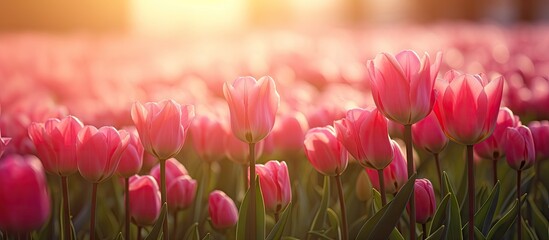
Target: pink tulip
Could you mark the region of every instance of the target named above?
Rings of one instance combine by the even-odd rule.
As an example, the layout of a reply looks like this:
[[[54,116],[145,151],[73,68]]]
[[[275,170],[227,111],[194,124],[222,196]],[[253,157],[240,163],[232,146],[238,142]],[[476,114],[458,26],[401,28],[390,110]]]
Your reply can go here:
[[[153,155],[158,159],[163,160],[173,157],[178,154],[184,144],[188,129],[194,117],[194,106],[190,105],[181,106],[181,105],[172,100],[166,100],[159,102],[149,102],[144,105],[138,102],[133,105],[131,111],[131,115],[135,125],[139,133],[140,138],[145,150]]]
[[[37,230],[49,220],[50,210],[50,198],[48,192],[46,179],[42,165],[39,159],[33,156],[7,155],[0,163],[0,229],[9,233],[27,233],[33,230]]]
[[[347,151],[339,141],[336,136],[335,129],[331,126],[327,126],[325,127],[319,127],[311,129],[306,133],[304,143],[305,153],[309,161],[317,171],[325,175],[334,176],[340,175],[346,169],[348,162],[348,155]]]
[[[370,80],[373,98],[380,111],[388,118],[404,125],[413,124],[419,121],[425,117],[431,112],[435,99],[435,94],[433,90],[434,85],[442,58],[442,53],[438,53],[432,65],[429,56],[426,54],[420,59],[416,53],[410,50],[401,52],[395,56],[385,53],[378,54],[374,60],[368,61],[367,66],[370,76]]]
[[[11,138],[1,137],[1,131],[0,134],[0,157],[1,157],[6,149],[7,146],[11,140]]]
[[[499,111],[495,127],[493,133],[487,138],[483,141],[479,143],[474,145],[474,149],[476,154],[481,157],[486,159],[490,159],[497,158],[504,156],[504,151],[502,142],[504,133],[507,127],[516,127],[522,124],[521,123],[518,116],[515,116],[511,110],[505,107],[501,107]]]
[[[223,91],[230,110],[231,127],[234,135],[243,142],[250,143],[256,143],[265,138],[271,131],[273,127],[280,100],[279,94],[277,93],[275,84],[272,78],[266,76],[256,80],[252,77],[240,77],[236,79],[232,85],[225,83],[223,87]]]
[[[422,148],[431,153],[436,154],[440,153],[446,147],[448,143],[448,139],[445,135],[439,123],[435,113],[431,112],[427,117],[412,126],[412,135],[414,144],[418,147]]]
[[[208,202],[210,202],[208,206],[210,218],[212,223],[215,228],[220,230],[225,229],[232,227],[237,224],[238,218],[238,211],[232,199],[223,192],[218,190],[216,190],[210,193]]]
[[[228,130],[224,126],[221,119],[216,118],[213,116],[199,116],[194,119],[190,129],[192,136],[192,143],[195,150],[198,155],[203,161],[210,162],[221,160],[225,155],[226,140],[225,135],[228,134]]]
[[[136,225],[143,226],[153,225],[159,217],[161,208],[161,197],[158,185],[155,179],[150,176],[141,176],[135,175],[130,178],[129,192],[129,196],[131,200],[130,205],[130,215]]]
[[[85,126],[78,134],[78,138],[77,143],[78,147],[77,156],[78,169],[81,175],[87,180],[93,183],[98,183],[112,176],[117,168],[123,153],[127,148],[130,138],[128,133],[124,130],[118,131],[112,127],[102,127],[98,129],[93,126]]]
[[[432,184],[428,179],[424,178],[425,179],[416,179],[414,186],[415,197],[416,215],[416,221],[421,224],[425,224],[433,217],[436,209],[436,202],[434,194],[434,190]]]
[[[173,210],[181,210],[190,207],[193,202],[195,198],[197,186],[197,182],[188,175],[183,175],[174,179],[168,184],[167,189],[167,199],[168,209]]]
[[[169,186],[172,181],[177,178],[181,176],[188,175],[188,171],[187,170],[178,160],[174,158],[171,158],[166,161],[166,186]],[[150,174],[150,175],[154,177],[157,182],[160,183],[160,165],[158,164],[151,169]]]
[[[361,164],[366,167],[377,169],[382,169],[389,165],[393,158],[393,150],[388,133],[387,120],[375,107],[371,107],[364,109],[360,108],[349,110],[346,117],[340,120],[334,122],[337,137],[353,157]]]
[[[257,173],[259,180],[264,200],[266,210],[277,213],[284,209],[291,201],[292,196],[291,193],[291,184],[286,163],[283,160],[282,162],[271,160],[264,164],[256,164]]]
[[[444,80],[440,81],[437,89],[440,94],[436,106],[434,110],[441,125],[447,137],[456,142],[466,145],[473,145],[482,141],[491,135],[496,125],[496,122],[501,102],[504,81],[502,76],[490,81],[483,75],[479,75],[461,74],[452,70],[445,74]]]
[[[60,120],[52,118],[43,123],[32,123],[28,129],[28,133],[35,146],[37,154],[41,161],[46,171],[62,176],[67,176],[73,174],[78,170],[77,165],[77,137],[78,133],[83,127],[82,122],[73,116],[68,116]]]
[[[294,156],[303,150],[303,143],[305,132],[307,131],[308,127],[307,119],[305,117],[302,113],[297,112],[289,114],[282,115],[277,121],[270,136],[272,136],[273,143],[275,150],[282,156]]]
[[[137,132],[135,131],[129,131],[129,139],[128,146],[122,154],[119,164],[116,171],[118,175],[122,177],[127,178],[134,175],[139,173],[143,165],[143,157],[144,149],[142,145]]]
[[[231,134],[228,134],[225,136],[226,140],[226,154],[229,159],[234,162],[240,164],[248,164],[249,158],[249,148],[248,144],[241,141]],[[264,141],[261,141],[256,144],[255,149],[255,159],[257,159],[262,155],[264,147]]]
[[[391,144],[394,152],[394,157],[392,161],[388,166],[383,169],[384,183],[384,192],[392,194],[396,194],[405,183],[408,179],[407,172],[407,162],[402,152],[400,147],[396,141],[391,140]],[[378,171],[374,169],[366,168],[366,171],[369,177],[371,183],[373,187],[379,191],[381,191],[379,182]]]
[[[539,160],[549,159],[549,121],[545,120],[543,121],[534,121],[529,123],[528,127],[530,128],[534,142],[535,146],[536,154],[536,158]]]
[[[535,160],[535,148],[534,142],[531,131],[528,127],[522,125],[514,128],[509,126],[505,131],[503,138],[503,145],[506,155],[507,162],[509,166],[518,171],[528,169],[534,164]]]

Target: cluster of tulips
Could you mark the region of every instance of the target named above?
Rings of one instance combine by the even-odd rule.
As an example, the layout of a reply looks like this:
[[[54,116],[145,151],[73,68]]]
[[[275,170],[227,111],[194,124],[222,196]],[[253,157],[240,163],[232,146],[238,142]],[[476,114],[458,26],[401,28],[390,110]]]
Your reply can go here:
[[[153,100],[144,104],[135,101],[123,111],[115,92],[131,86],[129,81],[105,91],[108,97],[97,97],[101,92],[91,83],[91,95],[102,101],[116,101],[102,109],[96,106],[80,117],[78,108],[95,105],[84,101],[69,103],[69,99],[78,99],[77,90],[60,90],[56,81],[37,73],[67,106],[57,106],[50,92],[38,92],[36,96],[26,96],[20,91],[6,95],[15,106],[4,100],[0,125],[8,137],[0,137],[0,239],[343,239],[549,239],[549,196],[543,163],[549,156],[549,122],[541,119],[549,115],[543,104],[549,102],[549,81],[540,72],[549,66],[545,60],[525,57],[514,66],[509,55],[517,49],[494,47],[492,61],[464,66],[463,62],[475,51],[455,44],[449,51],[421,55],[407,49],[396,54],[380,53],[332,84],[328,68],[314,73],[307,67],[290,68],[292,60],[274,62],[274,77],[239,77],[230,82],[224,69],[210,75],[223,76],[225,83],[199,80],[206,77],[206,70],[180,81],[159,81],[163,88],[154,96],[154,86],[144,82],[136,83]],[[19,88],[17,70],[1,69],[0,74],[11,78],[7,90]],[[163,95],[172,96],[172,88],[186,87],[187,96],[155,101]],[[505,74],[470,74],[479,68],[497,70]],[[298,81],[299,77],[322,78],[325,83]],[[133,76],[135,68],[125,73],[116,76]],[[135,86],[131,91],[139,99]],[[502,34],[492,29],[491,35]]]

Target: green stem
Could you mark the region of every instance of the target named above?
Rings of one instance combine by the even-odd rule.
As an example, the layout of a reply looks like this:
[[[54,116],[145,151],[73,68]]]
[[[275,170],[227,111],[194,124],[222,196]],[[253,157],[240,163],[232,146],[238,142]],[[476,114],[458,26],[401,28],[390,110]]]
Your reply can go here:
[[[423,239],[424,240],[426,240],[427,236],[426,225],[424,222],[423,224],[420,225],[422,225]]]
[[[94,240],[95,238],[95,219],[96,205],[97,193],[98,183],[93,183],[92,188],[92,199],[90,223],[90,240]]]
[[[142,237],[141,234],[142,229],[141,226],[138,226],[137,229],[137,238],[135,239],[140,240],[141,240]]]
[[[257,226],[256,219],[256,184],[255,177],[256,179],[255,158],[255,143],[249,143],[249,196],[250,202],[246,226],[247,226],[247,236],[248,234],[247,240],[256,239],[256,230]]]
[[[60,217],[64,218],[63,222],[63,226],[61,226],[64,232],[64,235],[65,239],[71,240],[72,238],[70,219],[70,208],[68,190],[68,183],[67,176],[61,176],[62,189],[63,199],[63,207],[62,205],[64,215]]]
[[[241,164],[242,170],[243,182],[243,186],[242,190],[243,194],[242,196],[244,196],[248,187],[248,175],[247,177],[248,171],[248,164]]]
[[[164,159],[159,159],[160,165],[160,172],[161,196],[161,200],[162,204],[167,203],[166,192],[166,170],[165,168],[166,164],[166,160]],[[168,217],[168,216],[166,213],[163,225],[163,239],[169,239]],[[167,204],[166,207],[167,209]]]
[[[474,239],[474,223],[475,201],[475,191],[474,168],[473,149],[473,145],[467,145],[467,154],[468,188],[468,213],[469,221],[468,226],[469,224],[468,231],[468,239]]]
[[[405,130],[404,131],[404,139],[406,146],[407,167],[408,177],[409,179],[412,178],[415,171],[413,157],[412,129],[412,124],[407,124],[409,125],[404,125]],[[410,240],[416,240],[416,218],[415,220],[416,213],[415,198],[415,194],[413,190],[409,199],[410,211],[410,218],[409,216],[410,224]],[[413,178],[412,181],[416,181]]]
[[[439,183],[439,186],[440,200],[442,200],[444,196],[443,197],[442,184],[442,173],[440,164],[439,153],[435,153],[434,156],[437,172],[438,179]]]
[[[493,173],[493,185],[495,186],[498,180],[497,173],[497,165],[499,158],[499,154],[497,153],[495,153],[493,157],[492,165]]]
[[[516,225],[517,223],[517,228],[518,240],[522,240],[522,227],[521,208],[521,170],[517,170],[517,193],[518,205],[517,218]]]
[[[385,185],[384,178],[384,174],[383,169],[378,169],[377,171],[378,175],[379,187],[381,189],[379,189],[381,196],[382,206],[385,206],[387,203],[386,198]]]
[[[125,239],[130,239],[130,210],[130,206],[129,187],[129,178],[127,177],[125,177],[125,221]]]
[[[341,211],[342,225],[342,240],[348,240],[348,226],[347,221],[345,204],[343,190],[342,184],[341,180],[340,175],[336,175],[335,178],[337,184],[339,200],[340,204]]]
[[[174,222],[173,225],[173,229],[172,238],[174,239],[178,239],[177,237],[178,221],[178,214],[180,211],[176,209],[173,213]]]

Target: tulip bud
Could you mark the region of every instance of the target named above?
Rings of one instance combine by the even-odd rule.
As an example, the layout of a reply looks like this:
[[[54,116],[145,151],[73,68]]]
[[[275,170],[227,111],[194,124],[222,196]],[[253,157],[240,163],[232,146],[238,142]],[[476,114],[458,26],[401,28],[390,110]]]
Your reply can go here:
[[[174,179],[184,175],[188,175],[188,171],[187,170],[178,160],[174,158],[169,158],[171,159],[166,160],[166,186],[170,185]],[[150,172],[150,175],[155,178],[155,179],[159,184],[160,182],[160,165],[158,164],[152,168]]]
[[[436,154],[440,153],[447,146],[448,142],[448,138],[446,137],[434,112],[431,112],[427,117],[412,126],[412,134],[414,145],[418,147],[422,148],[431,153]]]
[[[266,210],[277,213],[284,209],[291,201],[292,196],[291,193],[291,184],[286,163],[284,161],[280,162],[275,160],[271,160],[264,164],[256,164],[257,175],[258,175]]]
[[[167,199],[168,209],[173,210],[180,210],[188,208],[193,202],[195,198],[197,186],[197,182],[188,175],[182,175],[172,180],[169,184],[167,188]]]
[[[429,180],[424,178],[425,179],[416,179],[414,186],[415,199],[416,213],[416,219],[417,223],[424,224],[428,222],[434,215],[436,208],[436,199],[435,199],[433,186]]]
[[[405,183],[408,179],[407,174],[407,162],[405,157],[399,145],[395,140],[391,140],[391,144],[393,149],[394,157],[390,164],[385,168],[383,169],[384,183],[384,192],[392,194],[396,194]],[[374,188],[380,191],[378,172],[377,170],[366,168],[365,172],[366,171],[369,177],[371,183]]]
[[[121,156],[119,164],[116,171],[118,175],[122,177],[127,178],[136,174],[141,170],[143,163],[143,157],[144,149],[139,138],[136,131],[129,131],[129,139],[128,146]]]
[[[134,223],[139,226],[144,226],[153,225],[159,217],[161,208],[161,196],[157,182],[152,176],[141,176],[135,175],[130,178],[129,184],[130,210],[130,215]]]
[[[534,142],[535,146],[536,154],[536,158],[539,160],[544,160],[549,158],[549,121],[545,120],[540,122],[536,121],[531,122],[528,126],[530,128]]]
[[[340,175],[346,169],[348,162],[348,156],[347,151],[339,141],[335,135],[335,130],[331,125],[326,127],[321,127],[310,129],[305,136],[304,144],[305,152],[309,161],[317,171],[325,175],[334,176]]]
[[[249,158],[249,148],[248,144],[241,141],[231,134],[226,134],[226,154],[229,159],[234,162],[240,164],[248,164]],[[255,149],[255,159],[257,159],[263,154],[264,146],[265,141],[261,141],[256,144]]]
[[[527,169],[533,165],[535,161],[535,152],[533,138],[530,129],[522,125],[515,128],[509,127],[506,130],[504,134],[504,147],[506,155],[507,163],[514,169],[518,171]]]
[[[237,224],[238,218],[238,211],[232,199],[223,192],[218,190],[216,190],[210,193],[208,203],[209,201],[209,213],[211,220],[212,224],[215,228],[220,230],[225,229],[232,227]]]
[[[290,114],[282,115],[276,122],[271,135],[273,140],[273,144],[277,152],[282,156],[294,156],[303,150],[303,143],[305,132],[307,131],[308,127],[307,119],[305,117],[302,113],[297,112]]]
[[[228,135],[228,131],[220,120],[213,116],[200,116],[195,118],[191,127],[192,141],[193,146],[200,159],[209,163],[220,160],[225,156],[226,138],[222,136]]]
[[[40,160],[33,156],[7,155],[0,163],[0,230],[12,233],[29,233],[30,231],[37,230],[49,219],[50,211],[50,198],[47,189],[47,183],[43,168]]]
[[[372,185],[369,179],[369,177],[366,171],[361,171],[358,176],[357,179],[355,189],[356,194],[357,198],[361,201],[366,201],[370,199],[372,195]]]
[[[516,127],[522,124],[521,123],[518,116],[515,116],[511,110],[505,107],[501,107],[499,111],[495,127],[493,133],[488,138],[483,141],[479,143],[474,145],[474,150],[477,155],[485,159],[491,159],[503,157],[505,154],[502,143],[504,135],[505,130],[509,127]]]

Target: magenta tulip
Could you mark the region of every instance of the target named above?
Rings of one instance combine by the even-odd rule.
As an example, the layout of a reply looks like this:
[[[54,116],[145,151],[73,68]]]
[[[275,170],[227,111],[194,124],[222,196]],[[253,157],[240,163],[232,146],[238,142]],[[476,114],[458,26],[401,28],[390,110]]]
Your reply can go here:
[[[174,158],[169,158],[171,159],[166,160],[166,180],[167,186],[175,179],[179,177],[184,175],[188,175],[188,171],[187,170],[178,160]],[[160,165],[158,164],[151,169],[150,173],[151,177],[152,175],[159,184],[160,181]]]
[[[191,206],[195,198],[197,186],[197,182],[188,175],[183,175],[174,179],[170,182],[168,182],[167,191],[167,203],[170,210],[176,210],[174,211],[186,209]]]
[[[334,122],[337,137],[353,157],[363,166],[376,169],[382,169],[389,165],[393,158],[393,150],[388,133],[387,120],[375,107],[371,107],[364,109],[360,108],[349,110],[345,118]]]
[[[131,115],[134,123],[139,133],[140,138],[145,150],[153,155],[160,160],[165,160],[178,154],[184,144],[188,129],[194,117],[194,106],[190,105],[181,106],[181,105],[172,100],[165,100],[160,102],[149,102],[144,105],[138,102],[133,105],[131,111]]]
[[[549,158],[549,121],[545,120],[543,121],[534,121],[529,123],[528,127],[530,128],[534,142],[535,146],[536,154],[536,158],[539,160],[544,160]]]
[[[511,168],[521,171],[530,168],[534,164],[535,160],[535,147],[533,139],[532,134],[529,128],[523,125],[516,127],[509,127],[505,130],[503,138],[503,149],[505,150],[507,162]]]
[[[0,230],[10,233],[29,233],[30,231],[37,230],[48,221],[50,213],[50,198],[48,192],[46,179],[43,167],[39,159],[33,156],[7,155],[0,163]]]
[[[446,147],[448,143],[448,139],[445,135],[437,118],[435,113],[431,112],[427,117],[412,126],[412,135],[415,146],[422,148],[429,152],[433,154],[437,154],[441,152]]]
[[[395,56],[385,53],[378,54],[374,60],[368,61],[367,66],[370,76],[370,80],[373,98],[379,110],[388,118],[404,125],[408,125],[416,123],[425,117],[431,112],[435,99],[435,94],[433,90],[434,85],[442,58],[442,53],[438,53],[432,64],[428,55],[426,54],[420,59],[416,53],[410,50],[401,52]]]
[[[280,100],[280,97],[276,90],[275,81],[270,77],[266,76],[257,80],[252,77],[240,77],[236,79],[232,85],[225,83],[223,87],[223,91],[230,110],[231,127],[234,135],[243,142],[250,143],[256,143],[265,138],[271,131],[273,127]]]
[[[208,201],[209,203],[208,208],[211,221],[214,227],[221,230],[226,229],[232,227],[237,224],[238,218],[238,211],[235,204],[231,198],[227,196],[223,191],[216,190],[210,193]]]
[[[416,208],[416,221],[421,224],[425,224],[434,216],[436,208],[436,203],[433,186],[429,180],[424,178],[425,179],[416,179],[414,187]]]
[[[130,178],[129,195],[131,199],[130,208],[130,215],[134,223],[139,226],[146,226],[153,225],[159,217],[161,208],[161,198],[159,188],[155,179],[150,176],[141,176],[135,175]]]
[[[331,126],[327,126],[325,127],[319,127],[311,129],[305,134],[304,146],[306,155],[309,161],[317,171],[325,175],[332,176],[340,175],[346,169],[348,162],[348,155],[347,151],[339,141],[336,136],[335,129]]]
[[[396,194],[405,183],[408,179],[407,174],[407,163],[403,153],[398,143],[391,139],[391,142],[394,154],[394,157],[392,161],[387,167],[383,169],[384,183],[384,187],[383,191],[392,194]],[[371,183],[374,188],[381,192],[379,179],[377,170],[366,168],[367,173]]]
[[[256,164],[257,172],[265,205],[265,210],[272,212],[277,213],[284,209],[291,201],[292,196],[291,189],[291,184],[286,163],[283,160],[282,162],[271,160],[264,164]]]

